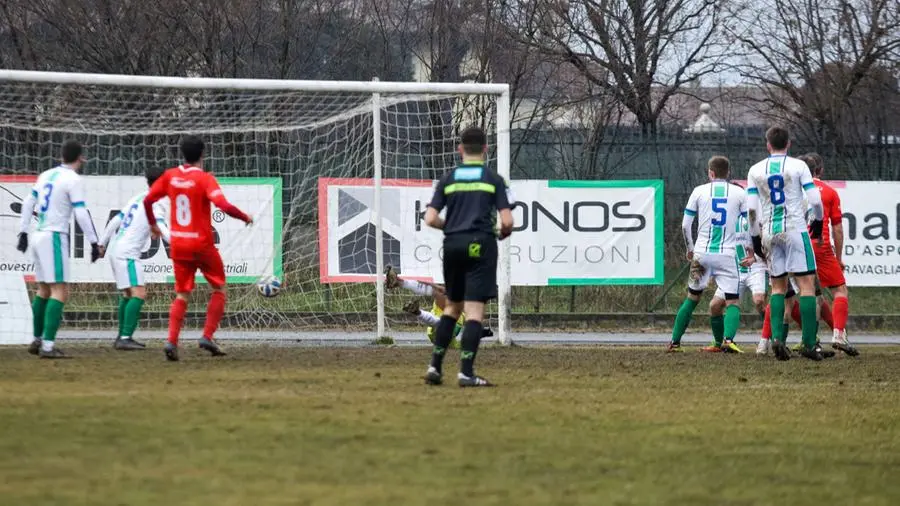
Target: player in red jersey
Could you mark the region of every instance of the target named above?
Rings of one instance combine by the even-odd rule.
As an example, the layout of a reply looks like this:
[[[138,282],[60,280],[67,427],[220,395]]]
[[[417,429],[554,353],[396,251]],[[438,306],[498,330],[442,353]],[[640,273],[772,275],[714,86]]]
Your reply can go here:
[[[158,238],[161,232],[157,226],[152,207],[153,203],[164,197],[169,197],[171,211],[170,228],[171,255],[174,267],[176,297],[170,308],[169,333],[165,351],[167,360],[178,361],[178,339],[186,311],[190,294],[194,287],[195,272],[199,269],[213,290],[208,304],[206,320],[199,346],[214,356],[226,355],[212,337],[224,313],[225,301],[225,274],[222,259],[214,243],[214,233],[212,228],[210,203],[214,204],[225,213],[250,225],[253,219],[227,201],[214,176],[203,170],[204,142],[197,137],[189,136],[182,139],[180,146],[185,164],[167,170],[152,186],[143,203],[153,236]]]
[[[832,311],[833,331],[832,347],[851,356],[860,354],[849,342],[846,331],[846,324],[849,312],[848,291],[843,271],[844,267],[842,260],[843,244],[842,209],[839,195],[831,186],[821,180],[824,170],[824,159],[816,153],[810,153],[805,156],[814,176],[813,180],[821,195],[824,209],[824,220],[821,239],[812,243],[815,255],[818,279],[821,285],[830,289],[834,298]],[[830,241],[833,234],[834,244]]]

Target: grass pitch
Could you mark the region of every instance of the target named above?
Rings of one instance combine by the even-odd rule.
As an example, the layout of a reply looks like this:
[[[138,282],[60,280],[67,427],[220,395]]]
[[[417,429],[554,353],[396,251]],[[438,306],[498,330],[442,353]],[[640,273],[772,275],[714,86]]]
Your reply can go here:
[[[454,385],[427,388],[420,380],[429,352],[423,348],[340,349],[239,347],[223,359],[213,359],[187,349],[180,364],[165,363],[160,347],[145,352],[121,353],[95,346],[66,346],[76,360],[40,361],[20,349],[0,349],[0,504],[21,506],[38,505],[412,505],[792,504],[900,505],[900,349],[867,347],[859,359],[841,357],[817,364],[799,359],[784,363],[752,356],[702,355],[692,351],[674,357],[650,348],[540,348],[484,349],[479,356],[479,371],[501,386],[493,389],[461,390]],[[455,353],[446,368],[455,374]]]

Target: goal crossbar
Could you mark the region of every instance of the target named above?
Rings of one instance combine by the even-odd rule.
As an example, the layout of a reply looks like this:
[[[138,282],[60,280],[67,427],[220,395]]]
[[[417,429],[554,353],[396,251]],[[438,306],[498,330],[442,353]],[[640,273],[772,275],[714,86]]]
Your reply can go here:
[[[481,94],[498,95],[509,93],[509,85],[493,83],[434,83],[371,81],[339,81],[251,79],[191,77],[176,77],[57,72],[10,70],[2,69],[0,73],[0,81],[55,84],[78,84],[102,86],[220,90],[299,91],[325,92],[332,91],[359,93]]]

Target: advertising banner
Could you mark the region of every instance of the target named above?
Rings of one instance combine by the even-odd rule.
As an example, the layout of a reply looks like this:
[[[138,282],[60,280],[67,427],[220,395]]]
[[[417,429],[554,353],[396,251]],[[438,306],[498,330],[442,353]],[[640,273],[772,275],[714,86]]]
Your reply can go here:
[[[252,283],[265,275],[282,275],[282,186],[280,178],[218,178],[227,199],[255,218],[255,222],[250,228],[213,207],[212,222],[218,247],[222,255],[228,283]],[[33,273],[33,264],[30,252],[23,254],[15,249],[21,214],[21,204],[30,191],[37,176],[0,176],[0,236],[7,239],[0,242],[0,272],[19,273],[29,278]],[[91,213],[98,235],[102,235],[106,224],[131,197],[147,189],[146,178],[127,176],[85,176],[84,181],[87,207]],[[70,233],[70,262],[71,282],[114,282],[108,261],[103,259],[94,264],[90,264],[90,247],[73,218]],[[142,255],[145,281],[149,283],[173,282],[172,265],[168,256],[168,247],[163,241],[155,239],[148,242]]]
[[[511,240],[512,285],[630,285],[663,283],[663,181],[591,181],[513,180],[510,187],[516,202],[513,211],[516,228]],[[324,282],[373,282],[375,273],[375,224],[373,180],[369,179],[342,179],[320,178],[319,186],[320,279]],[[436,182],[428,180],[384,180],[381,207],[385,264],[391,264],[405,277],[442,282],[441,258],[442,232],[425,226],[424,215]]]

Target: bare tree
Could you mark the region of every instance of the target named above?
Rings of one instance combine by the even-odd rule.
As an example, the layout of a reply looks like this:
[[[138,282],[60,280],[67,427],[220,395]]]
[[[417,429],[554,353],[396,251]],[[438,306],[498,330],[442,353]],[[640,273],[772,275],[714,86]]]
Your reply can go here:
[[[542,52],[560,57],[574,65],[593,86],[615,98],[634,115],[644,134],[653,134],[657,132],[658,120],[670,98],[683,86],[719,70],[723,63],[722,38],[725,23],[723,7],[728,2],[708,0],[648,0],[632,1],[610,0],[526,0],[506,3],[503,20],[522,42],[539,48]]]
[[[792,124],[802,135],[822,148],[829,147],[839,151],[849,142],[868,142],[869,132],[857,128],[868,120],[859,115],[881,114],[872,111],[884,106],[886,94],[896,93],[896,63],[900,57],[900,5],[894,0],[759,0],[753,12],[765,14],[741,18],[740,30],[732,26],[732,34],[748,51],[748,57],[740,63],[741,74],[760,89],[758,101],[763,108],[772,112],[772,118]],[[882,102],[869,103],[869,99],[877,99]]]

